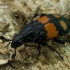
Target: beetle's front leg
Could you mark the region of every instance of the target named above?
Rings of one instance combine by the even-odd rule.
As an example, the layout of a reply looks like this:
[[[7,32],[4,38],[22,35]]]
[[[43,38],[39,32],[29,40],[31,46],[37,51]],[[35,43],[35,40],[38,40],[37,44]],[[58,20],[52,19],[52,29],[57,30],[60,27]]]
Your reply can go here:
[[[16,48],[13,49],[15,49],[15,53],[13,54],[11,58],[13,58],[11,59],[15,58],[16,54]]]

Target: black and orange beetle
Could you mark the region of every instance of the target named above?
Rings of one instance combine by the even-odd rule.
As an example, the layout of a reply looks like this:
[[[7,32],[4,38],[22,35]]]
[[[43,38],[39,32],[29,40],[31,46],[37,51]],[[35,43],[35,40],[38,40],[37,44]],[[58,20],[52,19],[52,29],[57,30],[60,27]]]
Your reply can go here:
[[[59,51],[57,51],[50,46],[46,43],[45,42],[50,39],[52,39],[57,42],[60,43],[64,44],[66,42],[64,41],[58,40],[57,37],[60,36],[64,35],[68,33],[70,28],[70,24],[69,19],[68,21],[65,17],[57,15],[58,14],[43,14],[36,20],[32,21],[28,24],[27,24],[21,28],[20,33],[19,34],[15,34],[12,41],[11,46],[11,47],[16,49],[16,48],[20,46],[24,43],[29,43],[34,42],[39,44],[38,48],[37,48],[39,52],[40,55],[40,49],[41,49],[40,45],[47,45],[51,50],[56,51],[59,55],[61,58],[62,59],[63,59],[59,53],[58,52]],[[12,58],[15,57],[16,54],[15,53],[12,57]]]
[[[68,33],[70,29],[70,24],[69,19],[68,21],[65,17],[57,15],[58,14],[42,14],[38,19],[33,21],[33,20],[28,24],[27,24],[21,28],[20,33],[19,34],[15,34],[12,41],[11,46],[13,49],[14,47],[16,51],[16,48],[20,46],[25,43],[31,43],[32,42],[40,44],[39,45],[37,49],[39,52],[40,55],[40,49],[41,49],[40,45],[45,45],[46,47],[46,45],[52,50],[58,53],[61,58],[62,59],[63,59],[59,53],[57,52],[59,51],[57,51],[50,46],[46,43],[45,42],[50,39],[52,39],[57,42],[60,43],[64,44],[66,42],[59,40],[57,40],[57,37],[60,36],[64,35]],[[11,57],[14,58],[16,54],[16,53],[15,51],[15,54]]]

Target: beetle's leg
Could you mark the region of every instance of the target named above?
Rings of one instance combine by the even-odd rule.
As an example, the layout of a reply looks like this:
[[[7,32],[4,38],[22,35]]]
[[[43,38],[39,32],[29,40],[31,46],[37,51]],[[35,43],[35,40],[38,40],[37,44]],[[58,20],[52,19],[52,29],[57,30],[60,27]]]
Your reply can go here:
[[[38,52],[39,52],[38,55],[40,55],[41,51],[40,53],[41,47],[41,45],[40,42],[37,48]]]
[[[9,39],[4,38],[6,37],[0,36],[0,40],[1,39],[4,41],[13,41]]]
[[[38,7],[35,13],[30,22],[32,22],[35,17],[38,16],[38,12],[39,8]]]
[[[63,58],[58,51],[53,48],[50,46],[45,42],[40,42],[40,43],[37,49],[39,51],[39,55],[40,55],[40,51],[41,47],[40,45],[47,46],[53,51],[55,51],[57,54],[58,52],[58,54],[63,61]]]
[[[63,61],[63,58],[58,51],[57,51],[53,48],[47,44],[46,45],[53,51],[54,51],[59,54],[60,57]]]
[[[56,38],[53,39],[53,40],[58,43],[63,44],[65,44],[66,41],[64,40],[59,40]]]
[[[13,59],[16,55],[16,47],[15,49],[15,53],[13,54],[11,58]]]

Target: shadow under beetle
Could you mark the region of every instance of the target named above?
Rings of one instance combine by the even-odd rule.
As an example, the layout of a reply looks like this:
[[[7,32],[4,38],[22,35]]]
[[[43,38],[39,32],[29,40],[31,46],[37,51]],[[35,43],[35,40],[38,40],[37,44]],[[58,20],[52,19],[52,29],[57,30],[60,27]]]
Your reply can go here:
[[[12,57],[13,59],[16,55],[16,48],[21,46],[22,44],[27,43],[32,43],[30,42],[38,43],[39,44],[37,48],[37,49],[40,55],[40,51],[41,47],[40,45],[48,46],[51,50],[57,52],[62,60],[64,59],[62,57],[59,53],[59,52],[54,49],[46,43],[47,40],[52,39],[56,42],[63,44],[65,43],[65,41],[59,40],[58,41],[57,37],[64,35],[68,33],[70,29],[70,24],[69,19],[68,21],[65,17],[57,15],[58,14],[41,14],[39,18],[35,20],[33,20],[37,15],[37,11],[39,10],[37,10],[35,15],[34,15],[32,19],[29,23],[30,24],[27,24],[21,28],[21,29],[19,33],[20,34],[15,34],[12,41],[11,46],[11,47],[15,49],[15,55],[14,53]],[[4,38],[5,37],[0,36],[1,39],[5,39],[6,41],[10,41]]]

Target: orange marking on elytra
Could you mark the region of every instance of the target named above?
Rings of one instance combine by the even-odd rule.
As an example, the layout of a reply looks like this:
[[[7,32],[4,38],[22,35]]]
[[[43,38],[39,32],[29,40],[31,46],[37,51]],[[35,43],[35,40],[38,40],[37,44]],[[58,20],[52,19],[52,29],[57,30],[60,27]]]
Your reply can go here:
[[[65,22],[64,21],[60,21],[60,23],[64,30],[68,29],[67,28],[67,26]]]
[[[46,16],[44,16],[39,18],[38,17],[38,22],[40,22],[44,24],[48,22],[48,21],[51,19]]]
[[[60,35],[58,35],[58,30],[57,32],[55,25],[54,27],[54,23],[49,23],[44,26],[46,31],[47,31],[47,39],[51,39],[56,37]]]
[[[59,18],[61,17],[57,14],[53,14],[54,17]]]

